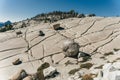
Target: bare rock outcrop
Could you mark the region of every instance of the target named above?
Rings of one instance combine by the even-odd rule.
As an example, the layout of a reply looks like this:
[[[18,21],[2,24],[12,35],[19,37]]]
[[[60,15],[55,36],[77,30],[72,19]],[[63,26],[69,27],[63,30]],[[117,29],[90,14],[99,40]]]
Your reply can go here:
[[[36,22],[36,20],[30,20],[29,25],[26,26],[28,27],[20,28],[20,27],[23,21],[18,22],[14,26],[14,30],[10,30],[5,32],[0,33],[0,79],[4,80],[8,80],[8,78],[12,75],[14,76],[10,79],[30,79],[30,77],[28,76],[32,76],[33,80],[37,79],[40,80],[45,80],[44,74],[43,71],[50,66],[54,67],[61,74],[53,78],[45,79],[48,80],[66,80],[71,76],[67,73],[72,70],[73,72],[71,73],[74,73],[79,70],[84,72],[84,74],[78,75],[71,74],[74,75],[69,79],[74,80],[80,80],[86,74],[94,74],[92,78],[96,79],[94,80],[99,80],[103,78],[115,80],[115,78],[119,80],[119,75],[116,74],[117,73],[119,74],[120,71],[118,62],[120,61],[120,45],[119,47],[120,41],[120,18],[118,17],[90,17],[87,17],[83,18],[69,18],[52,23]],[[106,68],[108,69],[103,70],[103,66],[108,63],[112,63],[110,65],[111,69]],[[60,25],[56,26],[60,29],[55,30],[51,25],[59,23]],[[15,60],[14,59],[19,58],[23,61],[22,62],[19,66],[18,64],[20,60]],[[101,74],[99,71],[101,71],[105,74],[103,74],[98,77],[98,72]],[[16,34],[17,30],[23,32],[17,35]],[[18,71],[20,69],[25,69],[23,70],[22,70],[22,76],[24,77],[21,77],[21,71]],[[18,72],[15,76],[12,74],[16,72],[17,70]],[[28,73],[33,75],[26,75],[24,76],[23,74],[27,74]],[[41,37],[39,34],[40,29],[41,31],[42,29],[43,33],[41,32],[40,31]],[[28,22],[26,19],[24,22],[27,24]],[[62,31],[59,27],[63,27]],[[45,33],[45,36],[41,36]],[[14,62],[13,65],[10,63]],[[28,72],[26,73],[24,71],[24,70]],[[45,62],[48,62],[47,65]],[[45,63],[44,65],[41,64]],[[62,48],[60,47],[63,46]],[[85,63],[90,63],[88,64]],[[92,63],[92,68],[91,66]],[[115,66],[112,65],[117,65]]]

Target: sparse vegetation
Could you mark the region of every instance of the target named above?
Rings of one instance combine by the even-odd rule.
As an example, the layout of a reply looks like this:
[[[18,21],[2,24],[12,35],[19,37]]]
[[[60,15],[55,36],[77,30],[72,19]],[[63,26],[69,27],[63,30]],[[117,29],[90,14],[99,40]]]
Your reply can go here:
[[[91,74],[87,74],[83,76],[82,75],[82,80],[93,80],[92,75]]]
[[[107,56],[115,54],[112,52],[107,52],[109,53],[105,53],[104,56]]]
[[[46,62],[42,64],[37,70],[38,71],[42,70],[49,67],[50,65],[50,64]]]
[[[81,62],[85,62],[89,60],[90,59],[92,58],[89,56],[85,56],[87,57],[83,57],[83,61]]]
[[[79,72],[80,68],[76,68],[78,69],[73,69],[68,72],[69,75],[74,75],[78,70]]]
[[[120,50],[120,49],[114,48],[115,53],[116,52]]]
[[[84,14],[80,14],[79,13],[78,18],[84,18],[86,16]]]
[[[91,69],[90,68],[94,65],[91,63],[84,63],[86,64],[81,64],[80,67],[81,68]]]
[[[97,15],[94,14],[88,14],[88,17],[93,17]]]
[[[99,58],[106,60],[104,59],[106,59],[105,56],[103,56]]]
[[[38,80],[45,80],[45,79],[42,69],[41,71],[37,71],[36,75]]]
[[[17,31],[16,34],[19,35],[23,33],[21,31]]]
[[[38,21],[44,21],[46,23],[47,22],[51,22],[52,23],[62,19],[71,18],[76,17],[80,18],[84,18],[86,16],[83,14],[77,14],[79,13],[74,10],[71,10],[66,12],[64,11],[54,11],[52,12],[39,14],[32,18],[31,19]],[[91,14],[90,16],[93,17],[91,16],[95,16],[95,14]]]
[[[70,65],[68,64],[73,64],[68,60],[65,64],[65,66]]]
[[[120,60],[120,58],[115,59],[118,60]]]
[[[45,80],[44,73],[43,75],[43,70],[49,67],[50,65],[50,64],[46,62],[44,63],[37,69],[37,73],[36,74],[39,80]]]
[[[4,32],[10,30],[14,29],[12,28],[14,27],[10,24],[6,25],[4,27],[0,28],[0,32]]]
[[[94,68],[97,69],[102,69],[103,67],[103,65],[101,65],[97,67]]]
[[[21,28],[27,27],[26,23],[24,21],[21,26]]]

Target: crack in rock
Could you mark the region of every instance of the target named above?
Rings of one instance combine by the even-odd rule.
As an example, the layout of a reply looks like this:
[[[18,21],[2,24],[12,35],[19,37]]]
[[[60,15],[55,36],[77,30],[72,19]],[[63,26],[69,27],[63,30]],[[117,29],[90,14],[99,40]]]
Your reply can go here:
[[[106,45],[107,44],[111,43],[113,40],[119,36],[120,36],[120,34],[117,35],[112,38],[112,39],[105,43],[101,45],[91,52],[92,55],[97,52],[98,49]]]
[[[6,52],[7,51],[19,49],[25,48],[27,47],[16,47],[18,48],[13,48],[2,50],[0,52]]]
[[[24,52],[27,52],[32,48],[39,44],[45,40],[51,37],[52,36],[56,35],[56,33],[55,33],[51,35],[47,37],[46,37],[37,43],[28,48],[29,49]]]
[[[116,24],[119,24],[120,22],[119,20],[117,23],[113,23],[106,26],[102,29],[98,31],[93,32],[85,34],[85,35],[89,35],[97,32],[100,32],[106,29],[106,28]]]
[[[86,30],[80,35],[83,36],[86,32],[90,31],[88,30],[92,28],[90,27],[93,27],[96,22],[95,20],[92,24],[92,25],[89,26],[87,30]]]

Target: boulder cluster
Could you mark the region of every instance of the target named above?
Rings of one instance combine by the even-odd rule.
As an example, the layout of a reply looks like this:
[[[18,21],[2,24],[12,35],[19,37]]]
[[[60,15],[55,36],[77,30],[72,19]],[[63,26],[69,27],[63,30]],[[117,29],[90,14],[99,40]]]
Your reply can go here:
[[[28,74],[24,69],[22,69],[18,71],[14,74],[11,76],[9,80],[44,80],[48,78],[51,78],[52,76],[52,78],[58,75],[59,73],[58,74],[57,69],[49,65],[49,63],[45,63],[47,62],[44,63],[38,68],[36,73],[32,74]]]

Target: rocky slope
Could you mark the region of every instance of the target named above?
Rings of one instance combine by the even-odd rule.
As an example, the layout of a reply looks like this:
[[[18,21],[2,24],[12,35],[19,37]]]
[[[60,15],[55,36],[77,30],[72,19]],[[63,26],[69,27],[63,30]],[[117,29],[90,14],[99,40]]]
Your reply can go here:
[[[0,80],[7,80],[11,78],[16,72],[22,69],[23,69],[29,74],[33,74],[37,72],[38,67],[40,67],[44,62],[48,62],[53,68],[49,68],[54,71],[53,67],[54,68],[55,68],[59,74],[55,77],[46,79],[47,80],[82,80],[80,79],[87,80],[94,80],[92,79],[84,78],[85,77],[93,78],[96,80],[101,80],[103,77],[103,80],[119,80],[120,72],[119,73],[120,66],[120,62],[119,64],[120,58],[120,44],[120,18],[118,17],[87,17],[85,18],[72,18],[61,20],[58,21],[54,23],[50,23],[36,22],[33,20],[29,21],[29,24],[25,27],[21,28],[22,22],[15,23],[13,27],[16,29],[0,33]],[[80,46],[79,50],[83,52],[91,55],[91,58],[86,60],[87,61],[83,61],[83,58],[79,58],[65,57],[61,48],[64,42],[67,38],[72,39],[80,45]],[[54,30],[51,25],[58,23],[59,23],[62,29]],[[112,68],[113,73],[109,73],[109,70],[106,70],[108,66],[116,66],[115,64],[116,62],[118,67],[113,69]],[[39,35],[41,30],[44,34],[43,36]],[[29,78],[31,77],[26,77],[28,78],[23,80],[33,80]],[[17,63],[12,64],[17,58]],[[111,75],[115,76],[113,77],[115,78],[110,78]],[[114,71],[114,69],[118,72],[116,74]],[[25,23],[28,23],[26,19]],[[104,66],[103,65],[109,65],[107,66],[102,67]],[[117,76],[118,78],[115,77]]]

